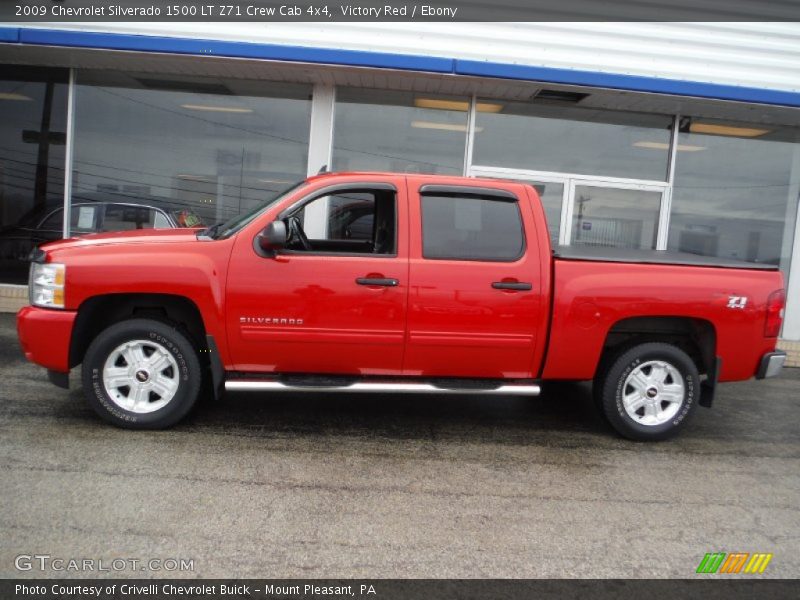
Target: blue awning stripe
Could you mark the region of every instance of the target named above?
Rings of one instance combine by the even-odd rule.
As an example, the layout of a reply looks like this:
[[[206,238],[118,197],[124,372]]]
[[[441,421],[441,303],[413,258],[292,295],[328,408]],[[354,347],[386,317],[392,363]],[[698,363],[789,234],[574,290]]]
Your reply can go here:
[[[447,73],[476,77],[497,78],[603,88],[793,107],[800,107],[800,93],[796,92],[662,78],[459,59],[352,50],[291,46],[274,44],[181,38],[158,36],[28,28],[0,27],[0,42],[45,46],[53,46],[239,58],[390,69],[432,73]]]

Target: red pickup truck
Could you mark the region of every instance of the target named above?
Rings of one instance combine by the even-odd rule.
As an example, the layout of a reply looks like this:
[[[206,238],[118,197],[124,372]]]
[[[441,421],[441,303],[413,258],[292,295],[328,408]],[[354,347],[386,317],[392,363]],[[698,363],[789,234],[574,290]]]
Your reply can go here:
[[[139,429],[168,427],[186,416],[201,393],[219,394],[222,390],[439,393],[498,395],[537,395],[543,382],[558,380],[593,380],[598,409],[621,435],[638,440],[664,439],[681,430],[698,404],[710,407],[717,382],[775,376],[782,368],[786,354],[775,349],[785,302],[782,277],[777,268],[667,252],[551,246],[543,208],[534,187],[510,181],[381,173],[345,173],[313,176],[251,211],[204,230],[139,230],[51,242],[31,255],[30,304],[18,313],[18,333],[27,359],[47,368],[51,382],[67,387],[69,369],[81,364],[84,393],[97,414],[115,425]]]

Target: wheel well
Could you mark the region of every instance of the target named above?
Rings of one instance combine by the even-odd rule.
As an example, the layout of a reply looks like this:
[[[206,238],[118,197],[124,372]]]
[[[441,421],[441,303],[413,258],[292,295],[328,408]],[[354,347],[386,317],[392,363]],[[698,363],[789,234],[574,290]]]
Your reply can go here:
[[[633,317],[616,322],[609,331],[604,344],[602,354],[603,358],[614,355],[629,347],[640,343],[653,342],[670,343],[680,348],[692,358],[701,374],[706,373],[713,369],[716,357],[716,332],[713,324],[707,320],[684,317]],[[603,368],[601,364],[598,369]]]
[[[166,322],[182,330],[198,349],[206,346],[205,337],[206,333],[201,314],[194,302],[185,297],[166,294],[111,294],[90,298],[80,305],[73,330],[70,346],[69,361],[70,368],[81,363],[88,347],[97,335],[112,324],[131,318],[150,318]]]

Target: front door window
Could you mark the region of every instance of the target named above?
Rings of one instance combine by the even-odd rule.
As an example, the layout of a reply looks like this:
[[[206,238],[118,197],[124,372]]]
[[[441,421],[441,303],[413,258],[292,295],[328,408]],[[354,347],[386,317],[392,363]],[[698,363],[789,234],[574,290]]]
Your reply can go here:
[[[396,250],[396,218],[397,210],[396,191],[387,189],[356,189],[329,195],[323,195],[313,199],[288,216],[286,220],[289,233],[287,250],[298,251],[392,255]]]

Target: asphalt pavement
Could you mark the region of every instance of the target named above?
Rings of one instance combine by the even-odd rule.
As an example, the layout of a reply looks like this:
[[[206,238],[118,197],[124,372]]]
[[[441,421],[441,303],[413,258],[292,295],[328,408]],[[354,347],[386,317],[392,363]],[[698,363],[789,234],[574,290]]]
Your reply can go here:
[[[551,384],[539,398],[522,398],[293,394],[230,394],[220,401],[202,403],[185,422],[165,432],[130,432],[107,426],[85,405],[75,371],[70,392],[50,385],[43,369],[25,362],[15,337],[13,314],[0,317],[0,577],[174,576],[195,577],[449,577],[456,578],[585,577],[691,577],[706,552],[766,552],[774,555],[762,577],[798,577],[800,570],[800,369],[787,369],[779,379],[722,385],[713,409],[700,408],[683,434],[670,442],[643,444],[620,439],[595,415],[587,384]],[[108,568],[114,558],[126,560],[123,571],[87,572],[51,569],[53,559],[89,559]],[[131,566],[132,561],[191,559],[193,570],[176,573]],[[17,556],[48,555],[48,570],[17,571]]]

